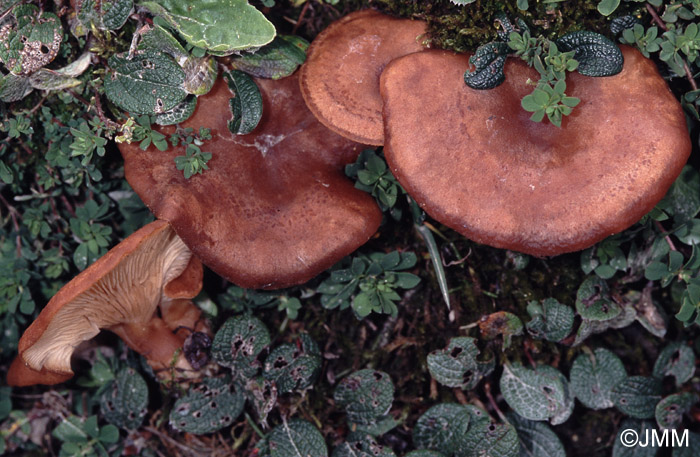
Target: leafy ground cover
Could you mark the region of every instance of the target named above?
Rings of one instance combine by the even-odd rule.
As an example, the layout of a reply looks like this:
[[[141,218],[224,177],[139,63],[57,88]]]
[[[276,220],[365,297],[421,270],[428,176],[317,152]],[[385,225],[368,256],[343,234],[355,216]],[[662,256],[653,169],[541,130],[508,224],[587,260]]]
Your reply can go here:
[[[246,95],[232,104],[232,132],[252,130],[262,109],[249,76],[280,77],[298,68],[308,41],[333,20],[368,4],[395,15],[427,20],[433,46],[464,51],[498,40],[513,53],[527,56],[559,99],[522,101],[528,111],[543,111],[534,121],[555,122],[572,106],[558,82],[578,64],[551,44],[566,33],[588,30],[636,46],[655,61],[685,110],[694,150],[688,166],[660,204],[636,225],[582,252],[541,259],[476,244],[429,219],[405,194],[387,168],[381,148],[365,150],[345,174],[376,199],[385,216],[378,233],[356,253],[305,285],[279,291],[242,290],[206,270],[204,292],[195,300],[212,322],[213,339],[194,340],[187,350],[199,355],[204,375],[200,382],[157,380],[140,357],[107,332],[79,348],[74,359],[76,378],[54,387],[0,388],[0,452],[9,455],[280,456],[366,455],[459,456],[691,456],[700,455],[700,380],[695,370],[700,349],[700,179],[697,156],[700,91],[697,87],[700,3],[689,0],[625,2],[358,1],[228,1],[213,10],[188,10],[181,1],[24,2],[0,0],[0,333],[0,371],[5,372],[16,355],[19,337],[57,290],[120,240],[154,218],[126,183],[117,144],[127,140],[162,150],[184,143],[187,151],[172,164],[188,178],[208,171],[210,131],[180,129],[166,137],[154,128],[186,119],[224,66],[239,68],[227,74],[228,83]],[[688,430],[687,446],[625,447],[621,440],[627,430]],[[495,23],[502,13],[529,26],[500,38]],[[239,24],[246,33],[232,34],[230,24]]]

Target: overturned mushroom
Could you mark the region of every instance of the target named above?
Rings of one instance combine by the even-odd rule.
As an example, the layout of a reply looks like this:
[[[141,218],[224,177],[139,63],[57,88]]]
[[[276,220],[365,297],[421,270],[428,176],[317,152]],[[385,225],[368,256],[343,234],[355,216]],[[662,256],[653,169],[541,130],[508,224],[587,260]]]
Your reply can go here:
[[[434,218],[477,242],[540,256],[559,254],[583,249],[634,224],[661,199],[680,172],[689,155],[691,147],[682,110],[652,62],[630,47],[623,47],[624,69],[614,77],[594,78],[573,74],[567,78],[567,94],[582,99],[574,113],[562,122],[562,129],[550,124],[532,122],[521,106],[521,99],[532,90],[527,80],[537,80],[537,72],[519,61],[509,60],[505,66],[505,83],[492,90],[476,91],[466,86],[461,78],[470,56],[440,51],[425,51],[400,58],[388,65],[381,77],[381,93],[384,100],[385,153],[392,170],[409,194]]]
[[[341,135],[364,144],[383,145],[382,102],[379,92],[379,76],[386,65],[395,58],[423,50],[420,40],[426,32],[426,24],[421,21],[394,18],[372,10],[363,10],[348,15],[330,25],[312,43],[307,52],[307,59],[301,70],[300,81],[303,96],[309,108],[323,124]]]
[[[156,221],[140,229],[120,243],[62,288],[50,301],[20,339],[17,358],[13,362],[7,376],[8,384],[18,386],[37,384],[54,384],[71,378],[73,374],[70,363],[71,356],[76,346],[98,334],[101,328],[111,330],[123,338],[127,345],[144,356],[155,371],[173,368],[181,370],[192,370],[186,360],[178,354],[184,340],[174,334],[166,321],[155,316],[159,303],[194,297],[201,288],[201,265],[165,221]],[[192,304],[179,304],[188,310],[188,324],[195,326]],[[166,318],[173,327],[185,312],[181,311],[176,315],[171,313]]]
[[[168,220],[181,238],[202,262],[224,277],[241,286],[252,288],[278,288],[304,282],[326,269],[368,240],[381,222],[381,214],[374,200],[367,194],[354,188],[352,182],[344,176],[344,165],[354,161],[359,153],[359,145],[337,135],[322,126],[307,109],[301,96],[297,76],[278,80],[257,80],[263,99],[263,117],[255,130],[247,135],[232,135],[226,126],[230,117],[229,100],[232,96],[224,80],[219,80],[210,93],[200,97],[196,112],[183,126],[211,128],[213,139],[201,148],[213,154],[205,173],[186,179],[173,163],[175,157],[183,154],[183,146],[162,152],[152,148],[144,152],[136,144],[119,146],[125,161],[125,177],[147,206],[161,219]]]

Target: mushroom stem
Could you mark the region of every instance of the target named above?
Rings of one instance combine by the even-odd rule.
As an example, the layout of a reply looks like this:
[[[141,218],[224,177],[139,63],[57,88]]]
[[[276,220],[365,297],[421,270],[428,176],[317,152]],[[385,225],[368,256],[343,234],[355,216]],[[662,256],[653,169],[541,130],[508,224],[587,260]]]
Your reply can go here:
[[[156,372],[173,368],[179,371],[190,372],[194,371],[182,353],[182,346],[184,339],[174,334],[163,319],[155,316],[149,321],[144,323],[124,323],[108,328],[123,340],[127,346],[145,357],[149,365]]]
[[[211,331],[205,319],[202,318],[202,312],[192,301],[185,299],[180,299],[176,300],[163,300],[160,305],[161,317],[171,331],[178,335],[180,329],[188,329],[192,332],[196,331],[205,333],[211,336]],[[188,336],[189,332],[181,336],[183,340]]]

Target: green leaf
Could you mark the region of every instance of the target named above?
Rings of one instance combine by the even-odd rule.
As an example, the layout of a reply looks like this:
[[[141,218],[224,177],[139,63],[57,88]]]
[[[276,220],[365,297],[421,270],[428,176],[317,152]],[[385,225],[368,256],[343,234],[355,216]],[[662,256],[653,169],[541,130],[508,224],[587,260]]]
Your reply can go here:
[[[129,59],[123,54],[112,55],[109,60],[109,66],[111,70],[105,79],[105,93],[110,100],[122,109],[133,114],[154,114],[163,113],[174,108],[183,101],[187,94],[183,87],[185,75],[181,67],[169,56],[163,53],[149,50],[145,51],[137,51],[133,58]]]
[[[354,432],[347,437],[346,441],[337,446],[332,452],[331,457],[396,457],[396,454],[389,448],[378,444],[371,434]]]
[[[512,412],[507,414],[507,419],[516,429],[520,444],[519,457],[566,457],[566,453],[563,445],[558,437],[546,423],[526,419]]]
[[[267,437],[270,457],[328,457],[328,451],[323,437],[316,427],[306,421],[298,419],[293,419],[288,422],[284,422],[273,429]]]
[[[218,65],[216,60],[210,56],[200,58],[194,57],[189,57],[182,63],[182,67],[185,73],[184,89],[190,94],[198,95],[203,95],[209,92],[212,88],[218,75]]]
[[[476,345],[476,339],[468,337],[455,337],[450,339],[449,343],[446,349],[431,352],[427,357],[427,363],[431,376],[444,385],[450,387],[457,387],[463,390],[471,390],[475,388],[481,379],[493,371],[496,362],[491,358],[485,362],[478,361],[479,350]]]
[[[576,358],[571,368],[570,379],[571,393],[587,407],[593,409],[604,409],[614,406],[611,396],[611,392],[614,387],[626,379],[627,375],[625,368],[621,360],[612,352],[603,348],[597,348],[593,354],[583,353]]]
[[[603,321],[610,320],[618,316],[622,312],[621,308],[609,295],[607,283],[603,279],[593,276],[588,278],[582,283],[577,292],[576,305],[576,310],[581,317],[588,320]]]
[[[51,435],[58,439],[65,442],[87,442],[88,438],[88,434],[86,430],[85,420],[79,417],[71,415],[64,419],[53,431]],[[96,419],[96,415],[91,417]]]
[[[307,41],[300,37],[289,35],[277,36],[270,44],[263,47],[254,53],[234,58],[231,62],[232,68],[242,71],[255,77],[262,78],[278,79],[286,77],[292,74],[306,60],[306,50],[310,44]]]
[[[447,457],[447,456],[437,451],[422,449],[418,449],[420,450],[415,450],[410,452],[405,455],[405,457]]]
[[[0,29],[0,59],[11,73],[17,75],[28,75],[51,62],[56,57],[62,41],[63,33],[60,19],[55,14],[48,12],[41,12],[37,6],[30,4],[21,4],[13,8],[12,15],[15,19],[14,24],[4,24]]]
[[[264,364],[263,376],[267,379],[275,382],[278,393],[287,393],[296,390],[302,391],[311,387],[318,377],[322,361],[320,351],[317,345],[308,334],[302,333],[299,338],[297,344],[283,344],[271,351]]]
[[[471,416],[467,407],[454,403],[441,403],[431,407],[419,418],[413,430],[413,443],[416,448],[425,448],[435,450],[449,456],[458,452],[462,445],[462,441],[468,430]]]
[[[579,62],[578,69],[579,73],[586,76],[610,76],[619,73],[622,69],[624,61],[621,51],[616,44],[604,36],[594,32],[586,31],[578,31],[569,33],[559,38],[556,43],[561,52],[565,52],[574,51],[574,59]]]
[[[120,437],[119,429],[113,425],[109,424],[101,428],[99,432],[98,439],[101,442],[107,444],[113,444],[118,442]]]
[[[437,244],[433,235],[428,226],[422,223],[414,223],[414,226],[423,239],[430,255],[431,263],[433,267],[443,299],[448,309],[450,309],[450,304],[449,289],[444,268]]]
[[[520,415],[531,420],[547,420],[556,416],[568,408],[569,399],[567,390],[560,377],[550,371],[556,369],[550,368],[545,370],[546,366],[539,366],[536,370],[525,368],[520,363],[504,364],[504,370],[500,380],[501,391],[506,402]]]
[[[139,428],[147,412],[148,398],[148,386],[140,374],[131,368],[125,368],[118,372],[115,379],[109,382],[100,397],[100,407],[105,420],[121,428],[132,430]]]
[[[656,405],[655,412],[655,416],[657,423],[661,429],[676,429],[680,427],[682,423],[684,414],[688,413],[691,409],[700,399],[696,393],[686,392],[669,395],[664,398]]]
[[[572,308],[566,305],[561,304],[555,298],[546,298],[540,306],[537,302],[531,302],[528,306],[527,311],[533,319],[525,325],[530,334],[538,338],[543,338],[554,342],[558,342],[566,338],[572,331],[574,322],[575,314]]]
[[[641,419],[652,418],[655,414],[655,409],[656,405],[661,398],[661,381],[655,378],[640,376],[632,376],[617,384],[611,391],[611,397],[613,402],[617,409],[631,417]]]
[[[491,42],[478,48],[474,55],[468,61],[475,66],[475,70],[465,72],[464,77],[465,82],[470,88],[480,90],[495,88],[505,80],[503,70],[507,56],[510,50],[507,44],[502,42]]]
[[[666,346],[660,353],[654,365],[653,374],[657,378],[662,379],[667,376],[674,376],[677,387],[691,379],[695,372],[695,365],[696,359],[692,348],[680,342],[675,342]]]
[[[170,55],[178,62],[180,62],[190,58],[190,55],[175,37],[167,30],[156,23],[141,35],[141,39],[138,48],[144,50],[150,50],[158,52],[163,52]]]
[[[133,0],[82,0],[78,5],[77,18],[88,31],[92,23],[97,28],[101,30],[115,30],[121,28],[127,20],[133,9]]]
[[[224,77],[228,83],[229,88],[233,96],[230,100],[230,106],[232,114],[232,118],[228,123],[228,127],[231,132],[235,134],[244,135],[253,131],[258,124],[263,114],[263,104],[261,94],[254,80],[246,74],[237,70],[224,73]]]
[[[174,125],[185,121],[194,113],[197,101],[197,96],[189,95],[179,104],[170,110],[156,115],[155,118],[155,123],[159,125]]]
[[[154,14],[160,16],[173,26],[190,45],[205,49],[217,55],[227,55],[237,51],[266,45],[272,41],[276,33],[273,25],[267,20],[263,14],[253,7],[245,0],[227,0],[203,2],[191,2],[184,0],[154,0],[140,3]]]
[[[15,75],[11,73],[0,77],[0,101],[9,103],[20,100],[33,91],[33,87],[31,86],[29,77]]]
[[[653,457],[657,454],[658,448],[651,445],[644,446],[638,445],[639,441],[645,442],[648,436],[651,441],[651,434],[654,429],[654,422],[631,419],[624,419],[621,424],[614,442],[613,448],[612,457]]]
[[[672,212],[675,222],[678,223],[686,222],[696,216],[700,210],[700,174],[692,167],[687,165],[683,169],[680,175],[675,181],[660,204],[665,208],[669,208]]]
[[[601,0],[597,6],[597,11],[604,16],[608,16],[614,12],[618,7],[620,3],[620,0]]]
[[[388,413],[393,401],[394,391],[394,386],[389,375],[381,371],[369,369],[362,369],[349,375],[339,382],[334,392],[334,398],[336,405],[347,413],[349,422],[360,424],[370,424]]]
[[[211,433],[229,425],[240,415],[243,410],[245,398],[236,386],[227,378],[206,378],[202,383],[191,388],[186,395],[175,402],[169,416],[170,425],[179,430],[197,434]]]
[[[260,365],[257,360],[258,354],[270,344],[270,336],[268,330],[262,321],[250,315],[243,315],[229,318],[216,334],[212,342],[211,353],[213,359],[219,364],[233,369],[236,376],[251,377],[256,374]]]
[[[457,455],[468,457],[480,457],[484,456],[499,457],[518,457],[520,446],[517,433],[514,427],[510,424],[493,422],[485,412],[476,406],[467,406],[471,414],[469,429],[461,444],[461,448]]]

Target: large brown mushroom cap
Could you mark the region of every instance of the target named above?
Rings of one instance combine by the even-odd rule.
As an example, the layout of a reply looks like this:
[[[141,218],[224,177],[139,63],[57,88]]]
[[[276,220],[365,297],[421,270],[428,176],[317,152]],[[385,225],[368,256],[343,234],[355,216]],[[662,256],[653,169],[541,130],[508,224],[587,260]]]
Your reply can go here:
[[[391,60],[404,55],[423,50],[420,39],[426,32],[426,24],[421,21],[394,18],[372,10],[364,10],[349,14],[332,24],[314,39],[307,53],[307,59],[301,70],[300,82],[304,98],[311,111],[329,128],[346,137],[364,144],[383,145],[382,101],[379,92],[379,77],[384,68]]]
[[[219,274],[240,286],[254,288],[278,288],[304,282],[326,269],[367,241],[381,222],[381,213],[373,199],[367,193],[357,190],[344,174],[344,165],[356,160],[360,146],[327,130],[308,110],[299,92],[298,77],[292,76],[279,80],[257,80],[263,99],[263,119],[250,135],[234,136],[228,131],[227,122],[231,117],[229,100],[232,96],[224,80],[219,80],[209,94],[200,98],[195,113],[183,126],[196,128],[207,127],[212,129],[212,140],[203,144],[202,149],[213,154],[205,172],[187,179],[175,168],[174,157],[185,154],[183,146],[161,152],[152,147],[145,153],[135,144],[119,146],[125,160],[125,177],[147,206],[161,219],[168,220],[181,238],[204,263]]]
[[[149,327],[157,307],[162,298],[165,285],[172,281],[181,281],[182,272],[197,270],[197,262],[190,264],[191,252],[165,221],[155,221],[134,233],[112,249],[63,287],[50,301],[20,339],[18,349],[19,354],[8,374],[8,383],[12,385],[27,385],[37,383],[51,384],[69,379],[73,375],[69,360],[77,345],[95,336],[104,328],[112,330],[129,340],[131,332],[152,332]],[[151,333],[149,343],[136,347],[149,358],[151,352],[163,351],[161,361],[173,359],[173,350],[182,344],[176,338],[169,346]],[[188,278],[188,290],[195,295],[201,287],[201,275],[198,281]]]
[[[652,62],[630,47],[623,47],[624,69],[618,75],[599,78],[585,77],[575,73],[567,77],[567,94],[582,99],[572,115],[564,118],[561,129],[549,123],[534,123],[520,105],[521,98],[532,90],[527,79],[538,80],[537,73],[519,60],[509,59],[505,67],[506,82],[492,90],[476,91],[464,85],[463,72],[469,67],[468,56],[439,51],[427,51],[400,58],[386,67],[380,82],[385,114],[386,158],[401,184],[431,216],[477,242],[540,256],[553,255],[580,250],[635,223],[661,199],[680,172],[689,155],[691,147],[682,110]]]

